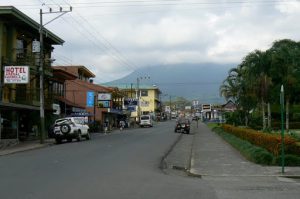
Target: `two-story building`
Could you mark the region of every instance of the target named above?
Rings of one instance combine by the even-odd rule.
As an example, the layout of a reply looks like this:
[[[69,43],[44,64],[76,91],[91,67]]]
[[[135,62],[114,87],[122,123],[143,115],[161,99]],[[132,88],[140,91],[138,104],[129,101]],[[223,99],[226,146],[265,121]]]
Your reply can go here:
[[[159,96],[161,93],[160,89],[156,86],[144,85],[139,85],[139,87],[138,88],[136,84],[117,84],[113,86],[120,88],[118,89],[123,92],[126,96],[124,99],[124,106],[123,108],[131,113],[130,115],[131,121],[133,120],[137,122],[139,121],[139,116],[149,114],[155,117],[160,110],[160,98]]]
[[[40,37],[39,29],[40,25],[36,22],[14,7],[10,6],[0,6],[0,119],[1,123],[0,134],[0,141],[5,139],[20,140],[38,137],[38,127],[40,124],[40,74],[39,70],[40,62],[40,52],[33,50],[33,43],[37,44]],[[60,38],[45,28],[43,32],[44,49],[43,47],[44,77],[45,116],[52,115],[52,104],[53,100],[50,87],[50,80],[53,75],[51,67],[51,56],[53,49],[53,45],[61,45],[65,42]]]

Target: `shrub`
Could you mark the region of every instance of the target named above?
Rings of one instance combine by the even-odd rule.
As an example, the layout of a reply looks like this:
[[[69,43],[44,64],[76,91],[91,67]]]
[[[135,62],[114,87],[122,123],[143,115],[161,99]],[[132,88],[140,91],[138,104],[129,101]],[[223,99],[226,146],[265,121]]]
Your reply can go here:
[[[246,140],[253,144],[261,147],[266,149],[270,152],[277,156],[279,155],[281,147],[281,136],[277,134],[264,133],[262,132],[251,129],[235,127],[230,125],[225,124],[221,126],[225,131],[238,137],[244,140]],[[291,137],[286,135],[284,140],[285,150],[290,152],[293,153],[299,148],[295,147],[296,144],[296,140]]]
[[[266,165],[271,165],[273,161],[274,157],[270,152],[263,148],[253,145],[249,142],[245,140],[239,138],[231,134],[225,132],[220,128],[217,127],[213,129],[213,131],[220,135],[220,136],[235,148],[240,151],[241,154],[249,160],[255,163]]]

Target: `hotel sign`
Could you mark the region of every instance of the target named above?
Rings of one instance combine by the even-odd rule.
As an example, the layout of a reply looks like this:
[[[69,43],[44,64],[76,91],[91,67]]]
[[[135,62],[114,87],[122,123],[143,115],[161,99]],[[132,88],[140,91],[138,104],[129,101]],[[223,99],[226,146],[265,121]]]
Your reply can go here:
[[[5,66],[4,69],[4,83],[7,84],[27,84],[29,83],[29,79],[30,75],[29,73],[30,71],[28,66]]]

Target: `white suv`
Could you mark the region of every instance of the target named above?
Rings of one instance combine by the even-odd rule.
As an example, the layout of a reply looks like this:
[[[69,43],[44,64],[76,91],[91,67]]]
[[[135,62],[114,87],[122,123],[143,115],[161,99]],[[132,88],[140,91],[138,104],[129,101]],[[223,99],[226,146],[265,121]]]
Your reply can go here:
[[[75,137],[79,142],[83,136],[84,137],[88,140],[90,139],[89,126],[85,124],[84,119],[83,117],[68,117],[64,118],[58,119],[55,121],[54,128],[54,137],[57,143],[61,143],[61,141],[65,139],[69,142],[71,142]]]

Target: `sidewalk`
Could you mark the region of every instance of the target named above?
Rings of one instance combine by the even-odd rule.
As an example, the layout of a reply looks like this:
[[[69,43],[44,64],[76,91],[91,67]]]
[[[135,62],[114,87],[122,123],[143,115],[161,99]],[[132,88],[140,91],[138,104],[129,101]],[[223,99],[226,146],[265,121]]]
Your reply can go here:
[[[11,154],[24,151],[36,149],[52,145],[55,142],[54,139],[46,139],[44,143],[42,144],[41,145],[39,140],[28,141],[20,142],[20,143],[13,146],[10,146],[3,149],[0,149],[0,156]]]
[[[209,129],[204,123],[199,123],[198,128],[194,126],[194,137],[192,151],[191,164],[190,173],[199,176],[275,176],[296,177],[300,177],[300,167],[285,167],[285,172],[283,175],[281,172],[281,167],[277,166],[263,166],[250,162],[243,157],[240,153],[229,144],[216,134]]]

